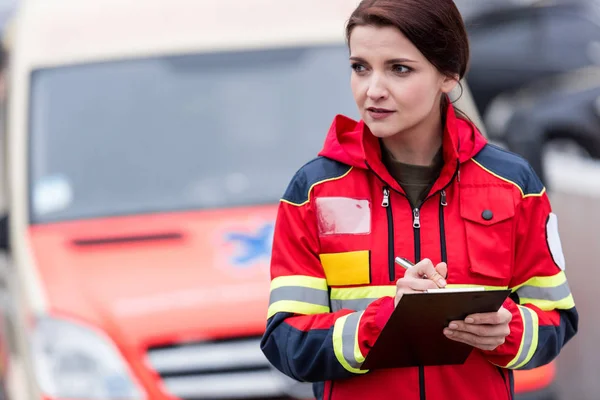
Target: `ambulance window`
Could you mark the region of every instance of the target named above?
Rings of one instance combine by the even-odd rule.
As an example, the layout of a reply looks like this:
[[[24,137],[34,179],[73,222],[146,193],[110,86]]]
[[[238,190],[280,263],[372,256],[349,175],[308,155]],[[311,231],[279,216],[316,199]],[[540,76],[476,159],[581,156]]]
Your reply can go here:
[[[30,200],[31,220],[35,223],[73,219],[177,210],[232,207],[277,202],[297,169],[318,154],[333,117],[340,112],[356,119],[355,107],[349,87],[350,71],[346,46],[331,46],[204,54],[98,63],[39,70],[32,74],[30,129]]]

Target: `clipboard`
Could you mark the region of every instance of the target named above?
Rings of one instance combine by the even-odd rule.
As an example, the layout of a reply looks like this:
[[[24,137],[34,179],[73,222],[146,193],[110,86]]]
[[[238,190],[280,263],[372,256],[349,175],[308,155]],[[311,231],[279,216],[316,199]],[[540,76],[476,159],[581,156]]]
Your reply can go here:
[[[452,320],[462,320],[472,314],[498,311],[512,290],[504,290],[441,289],[426,293],[416,293],[404,294],[360,368],[366,370],[422,366],[450,365],[463,364],[473,350],[472,346],[448,339],[442,332]]]

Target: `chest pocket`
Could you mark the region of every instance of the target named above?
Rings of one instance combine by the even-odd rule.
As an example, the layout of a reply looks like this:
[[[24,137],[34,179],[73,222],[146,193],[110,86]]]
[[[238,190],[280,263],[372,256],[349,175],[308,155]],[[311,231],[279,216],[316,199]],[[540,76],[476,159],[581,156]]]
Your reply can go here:
[[[515,207],[511,188],[495,187],[491,188],[480,187],[466,188],[461,188],[460,197],[460,214],[464,222],[470,271],[475,274],[496,280],[509,281],[513,262],[514,223]]]

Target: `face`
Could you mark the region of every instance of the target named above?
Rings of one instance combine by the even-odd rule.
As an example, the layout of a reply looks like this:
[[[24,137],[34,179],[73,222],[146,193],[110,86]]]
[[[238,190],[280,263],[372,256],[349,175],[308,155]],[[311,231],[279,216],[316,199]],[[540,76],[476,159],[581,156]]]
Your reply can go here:
[[[439,113],[440,100],[443,93],[449,93],[457,83],[456,79],[450,78],[440,73],[398,29],[391,27],[358,26],[353,29],[350,39],[350,59],[352,70],[351,85],[354,97],[362,117],[372,133],[377,137],[384,138],[393,136],[417,127],[429,118],[440,118]]]

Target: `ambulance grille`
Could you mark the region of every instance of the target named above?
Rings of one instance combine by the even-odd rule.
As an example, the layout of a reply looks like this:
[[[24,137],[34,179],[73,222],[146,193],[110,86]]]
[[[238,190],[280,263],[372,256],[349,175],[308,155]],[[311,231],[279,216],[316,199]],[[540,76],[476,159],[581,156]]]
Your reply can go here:
[[[152,348],[147,353],[149,365],[160,375],[164,389],[168,394],[184,400],[221,399],[233,400],[250,399],[290,399],[286,395],[291,387],[299,385],[272,368],[259,347],[260,338],[246,338],[242,339],[196,343],[187,343],[173,346]],[[305,386],[305,390],[311,389]]]

